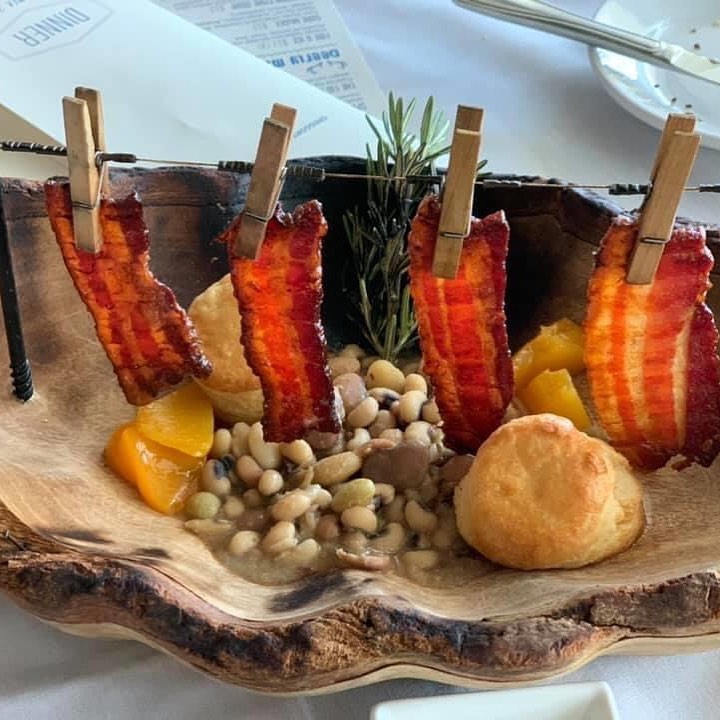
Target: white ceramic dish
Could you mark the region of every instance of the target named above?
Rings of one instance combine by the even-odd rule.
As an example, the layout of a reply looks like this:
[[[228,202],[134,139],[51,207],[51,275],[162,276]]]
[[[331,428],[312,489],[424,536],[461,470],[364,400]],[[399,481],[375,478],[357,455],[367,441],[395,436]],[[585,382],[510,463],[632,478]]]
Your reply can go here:
[[[669,112],[694,112],[700,120],[699,128],[704,146],[720,149],[720,87],[677,73],[649,65],[599,48],[591,48],[590,55],[592,63],[610,95],[622,106],[635,116],[656,128],[662,128]],[[720,58],[720,3],[716,0],[694,0],[683,2],[676,0],[609,0],[600,7],[595,17],[600,22],[654,38],[676,43],[709,57]]]
[[[446,717],[456,720],[531,720],[619,720],[612,692],[605,682],[568,684],[524,689],[444,696],[383,703],[376,706],[371,715],[371,720],[435,720]]]

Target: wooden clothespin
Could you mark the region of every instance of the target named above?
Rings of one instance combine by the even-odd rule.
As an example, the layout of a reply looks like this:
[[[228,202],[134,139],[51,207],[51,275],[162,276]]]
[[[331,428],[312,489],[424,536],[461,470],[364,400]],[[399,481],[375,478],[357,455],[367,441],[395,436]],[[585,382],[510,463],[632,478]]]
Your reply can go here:
[[[484,111],[479,108],[458,105],[450,153],[449,164],[442,197],[442,207],[437,240],[433,260],[433,272],[436,276],[446,278],[455,278],[458,272],[463,242],[470,232],[470,228],[475,184],[481,144],[481,133]]]
[[[106,189],[107,179],[105,169],[102,164],[97,162],[97,154],[105,149],[105,138],[101,94],[96,90],[78,87],[75,91],[75,97],[63,97],[63,110],[69,171],[70,189],[73,207],[73,221],[76,246],[86,251],[98,253],[102,246],[102,239],[99,215],[101,193]]]
[[[651,177],[651,189],[642,206],[639,219],[638,238],[628,267],[627,282],[633,284],[652,284],[666,244],[671,237],[680,201],[698,152],[700,141],[699,135],[695,131],[696,117],[689,115],[670,114],[666,122]]]
[[[246,203],[234,250],[235,255],[257,259],[264,240],[268,222],[274,214],[283,184],[287,157],[297,112],[294,108],[276,103],[273,107],[270,117],[265,119],[247,194]]]

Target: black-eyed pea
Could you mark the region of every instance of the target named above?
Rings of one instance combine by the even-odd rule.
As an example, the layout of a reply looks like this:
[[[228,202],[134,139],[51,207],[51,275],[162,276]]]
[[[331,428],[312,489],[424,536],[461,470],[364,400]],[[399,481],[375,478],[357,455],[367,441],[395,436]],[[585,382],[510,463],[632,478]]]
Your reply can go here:
[[[231,488],[231,483],[224,463],[216,459],[210,459],[204,464],[201,476],[201,483],[202,489],[212,493],[221,498],[223,498],[230,494]]]
[[[257,487],[259,481],[263,471],[261,467],[251,455],[246,455],[239,456],[235,464],[235,472],[240,481],[249,487]]]
[[[307,538],[279,555],[277,559],[278,561],[301,568],[306,568],[312,565],[314,561],[320,553],[320,546],[314,538]]]
[[[382,409],[378,411],[375,421],[368,427],[369,434],[372,438],[376,438],[380,436],[382,432],[388,429],[392,429],[397,427],[397,421],[395,415],[388,410]]]
[[[304,538],[311,537],[315,534],[316,528],[320,518],[319,511],[311,508],[300,517],[298,521],[298,531],[300,536]]]
[[[281,454],[289,461],[297,465],[305,465],[315,462],[315,457],[312,448],[307,441],[300,439],[289,443],[281,443],[280,448]]]
[[[263,497],[256,488],[251,488],[243,493],[242,500],[247,509],[258,509],[264,505],[264,501]]]
[[[415,372],[406,375],[403,388],[404,393],[414,390],[420,391],[427,395],[428,391],[428,387],[427,382],[423,376]]]
[[[290,488],[295,488],[300,487],[307,488],[313,483],[314,477],[314,465],[301,465],[293,469],[288,475],[286,484]]]
[[[429,448],[429,462],[434,463],[438,462],[442,456],[442,446],[437,443],[433,443]]]
[[[287,521],[279,521],[272,526],[261,541],[261,547],[263,551],[271,555],[277,555],[297,545],[298,541],[294,523]]]
[[[329,506],[332,500],[333,496],[330,491],[316,484],[313,484],[304,489],[310,497],[312,506],[323,509]]]
[[[354,506],[366,506],[371,503],[376,491],[375,483],[371,480],[367,478],[358,478],[344,483],[338,486],[331,503],[331,507],[336,513],[340,513]]]
[[[354,451],[346,451],[321,459],[314,467],[314,482],[326,487],[338,484],[346,480],[359,470],[362,464],[360,457]]]
[[[269,469],[271,470],[264,470],[259,480],[257,490],[263,495],[267,497],[276,494],[282,490],[284,483],[283,476],[276,470]]]
[[[251,426],[244,422],[238,422],[233,426],[231,434],[232,435],[231,450],[232,454],[238,457],[249,454],[248,436]]]
[[[409,528],[419,533],[431,533],[436,529],[438,522],[437,516],[431,511],[423,507],[418,501],[413,499],[408,501],[405,507],[405,519]]]
[[[338,518],[333,514],[328,514],[320,517],[315,529],[315,537],[321,542],[326,542],[334,540],[338,538],[340,534],[340,526]]]
[[[375,420],[378,414],[379,408],[378,402],[372,397],[367,397],[352,410],[347,417],[347,424],[352,428],[362,428],[371,425]]]
[[[221,501],[215,494],[205,491],[201,491],[190,496],[186,502],[184,510],[186,514],[195,519],[203,519],[214,518],[220,510],[221,506]]]
[[[366,357],[367,353],[358,345],[354,343],[350,343],[341,350],[339,354],[340,357],[351,357],[360,360],[365,357]]]
[[[382,506],[386,506],[394,501],[396,495],[396,491],[394,486],[388,483],[375,483],[375,495],[380,499]]]
[[[422,411],[422,407],[428,398],[425,393],[419,390],[410,390],[401,396],[397,410],[398,417],[404,423],[408,424],[418,420]]]
[[[402,392],[405,380],[405,376],[401,370],[390,362],[384,359],[380,359],[375,361],[368,367],[366,381],[368,388],[385,387],[398,392]]]
[[[414,550],[403,553],[401,560],[402,565],[405,572],[412,576],[420,575],[437,567],[440,561],[440,555],[436,550],[424,549],[422,550]]]
[[[395,522],[389,522],[378,536],[370,540],[368,544],[370,548],[380,552],[391,554],[395,554],[401,551],[405,546],[407,539],[407,532],[402,524]]]
[[[340,518],[342,526],[350,530],[358,530],[371,535],[377,531],[377,517],[374,511],[367,507],[357,506],[352,506],[343,511]]]
[[[402,495],[396,495],[394,499],[384,508],[384,515],[388,522],[403,523],[405,522],[405,516],[404,512],[405,510],[406,498]]]
[[[302,489],[289,492],[279,497],[277,501],[271,506],[271,514],[274,519],[280,521],[294,521],[310,509],[311,504],[311,500],[308,493]]]
[[[358,428],[353,431],[353,436],[346,442],[346,449],[353,451],[371,440],[371,436],[368,430],[364,428]]]
[[[256,421],[251,427],[248,434],[248,445],[250,453],[257,463],[264,469],[280,469],[282,462],[282,456],[280,450],[279,443],[273,442],[268,442],[264,440],[262,424]]]
[[[383,409],[390,409],[393,403],[399,401],[401,394],[388,388],[380,387],[369,389],[368,394],[377,400],[379,405]]]
[[[361,365],[359,359],[353,357],[341,355],[328,360],[328,364],[332,377],[335,378],[341,375],[351,373],[359,374],[361,370]]]
[[[261,537],[259,533],[251,530],[242,530],[235,533],[228,544],[228,552],[236,557],[240,557],[257,547],[260,543]]]
[[[233,523],[227,520],[221,520],[210,518],[208,519],[193,519],[185,522],[184,527],[194,533],[207,539],[216,540],[228,536],[234,532],[235,528]]]
[[[363,380],[357,373],[345,373],[334,378],[333,382],[336,389],[340,394],[346,414],[351,412],[354,408],[368,396],[367,390]]]
[[[231,452],[232,440],[232,434],[227,428],[221,428],[216,430],[213,436],[213,442],[208,455],[212,458],[219,459]]]
[[[403,431],[398,428],[391,428],[385,430],[380,434],[379,438],[390,441],[394,447],[398,445],[403,441]]]
[[[222,508],[222,515],[229,520],[235,520],[241,516],[245,510],[245,506],[241,498],[234,496],[228,496],[225,501]]]
[[[359,530],[348,530],[350,531],[343,532],[338,541],[340,546],[341,547],[348,552],[356,554],[362,553],[367,547],[368,543],[368,539],[366,534]]]
[[[441,418],[436,401],[434,400],[428,400],[423,404],[421,414],[423,420],[432,424],[437,424],[441,422]]]
[[[439,550],[449,550],[454,544],[458,536],[458,534],[454,527],[448,527],[441,525],[432,533],[431,537],[432,545]]]
[[[431,425],[424,421],[416,420],[408,425],[404,432],[404,441],[410,443],[416,443],[430,447],[431,443],[430,433]]]
[[[344,423],[346,416],[346,412],[342,396],[340,391],[338,387],[333,387],[334,399],[334,403],[335,409],[340,425]]]

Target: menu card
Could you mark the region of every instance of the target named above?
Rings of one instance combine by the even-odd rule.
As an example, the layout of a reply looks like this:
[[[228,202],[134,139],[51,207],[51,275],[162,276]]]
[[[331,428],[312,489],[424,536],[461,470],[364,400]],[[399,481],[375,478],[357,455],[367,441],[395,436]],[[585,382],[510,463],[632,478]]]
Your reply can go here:
[[[263,120],[269,114],[273,101],[297,107],[298,119],[289,154],[295,157],[323,154],[363,155],[371,134],[363,112],[146,0],[63,0],[0,0],[0,138],[60,142],[64,139],[61,99],[79,85],[97,88],[103,92],[108,149],[154,159],[213,162],[223,159],[253,160]],[[60,171],[65,166],[56,158],[0,153],[0,174],[42,178]]]
[[[362,110],[377,114],[381,112],[385,104],[384,96],[362,54],[351,38],[341,16],[332,0],[153,0],[158,4],[225,40],[246,50],[272,64]]]

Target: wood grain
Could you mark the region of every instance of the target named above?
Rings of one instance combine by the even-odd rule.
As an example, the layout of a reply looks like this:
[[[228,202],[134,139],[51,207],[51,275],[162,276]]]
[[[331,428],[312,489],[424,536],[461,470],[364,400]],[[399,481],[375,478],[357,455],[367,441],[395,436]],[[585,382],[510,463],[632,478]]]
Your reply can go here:
[[[11,398],[8,377],[0,387],[0,588],[40,618],[81,633],[138,638],[222,680],[269,692],[323,692],[397,676],[417,676],[476,687],[527,682],[566,672],[604,652],[646,650],[648,641],[663,652],[685,651],[690,641],[706,647],[720,637],[720,553],[713,528],[720,513],[719,469],[659,472],[646,478],[649,528],[639,543],[623,555],[581,570],[528,573],[498,569],[460,588],[422,588],[398,576],[377,576],[357,571],[336,571],[280,587],[256,586],[220,566],[200,540],[183,529],[179,520],[155,514],[101,464],[101,451],[111,429],[130,415],[88,317],[67,276],[44,214],[39,184],[8,180],[0,183],[16,267],[19,294],[38,395],[24,405]],[[476,213],[505,207],[513,229],[508,311],[516,344],[536,330],[538,323],[565,315],[580,319],[593,250],[615,212],[613,206],[584,193],[551,188],[520,190],[493,189],[477,194]],[[241,205],[248,178],[187,169],[117,172],[111,179],[116,194],[136,186],[145,200],[155,269],[185,303],[226,270],[223,252],[211,241]],[[329,302],[343,309],[339,268],[346,255],[339,218],[343,208],[362,202],[363,184],[287,182],[287,205],[318,195],[332,224],[326,245]],[[336,306],[325,314],[331,336],[344,338],[348,327]],[[352,168],[348,162],[321,158],[320,163]],[[5,347],[0,349],[0,366],[8,366]],[[20,545],[1,539],[5,528]]]

